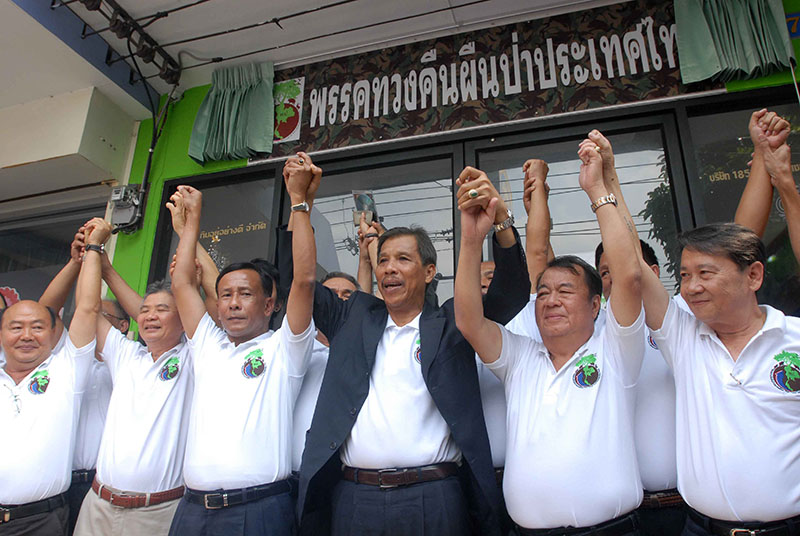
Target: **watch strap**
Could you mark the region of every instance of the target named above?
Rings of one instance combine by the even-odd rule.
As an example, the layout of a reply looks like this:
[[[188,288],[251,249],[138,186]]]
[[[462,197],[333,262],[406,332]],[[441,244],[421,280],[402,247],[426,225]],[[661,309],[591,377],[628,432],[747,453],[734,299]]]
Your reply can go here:
[[[500,232],[505,230],[509,228],[514,224],[515,220],[513,215],[510,209],[507,209],[507,218],[499,224],[494,225],[495,232]]]
[[[105,253],[104,252],[104,245],[88,244],[84,247],[86,251],[95,251],[101,254]]]
[[[595,202],[590,205],[590,207],[593,213],[597,211],[598,208],[604,205],[608,204],[612,204],[617,207],[618,203],[616,198],[613,193],[608,195],[599,197]]]

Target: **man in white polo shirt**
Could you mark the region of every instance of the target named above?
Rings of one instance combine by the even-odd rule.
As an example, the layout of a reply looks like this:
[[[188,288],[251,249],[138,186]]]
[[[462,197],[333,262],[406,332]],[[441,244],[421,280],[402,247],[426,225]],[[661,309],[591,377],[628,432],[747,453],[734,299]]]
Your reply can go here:
[[[179,186],[176,195],[182,197],[185,210],[185,227],[178,246],[173,288],[183,324],[194,354],[195,385],[184,467],[184,478],[188,489],[178,508],[169,534],[179,535],[294,535],[296,525],[290,478],[292,459],[292,413],[311,351],[315,333],[311,312],[315,281],[316,258],[306,196],[313,179],[318,181],[320,174],[306,154],[287,165],[287,189],[292,201],[294,228],[294,272],[283,324],[276,332],[269,331],[269,319],[274,306],[272,288],[274,284],[261,269],[250,263],[238,263],[224,268],[217,279],[218,313],[223,329],[218,328],[206,311],[204,303],[194,283],[196,245],[200,230],[201,193],[190,186]],[[297,248],[297,239],[313,246]]]
[[[63,535],[67,532],[68,510],[66,503],[66,492],[71,482],[72,460],[81,395],[84,390],[95,347],[96,318],[99,310],[101,273],[101,246],[110,233],[110,225],[96,217],[87,224],[87,244],[76,294],[76,308],[67,340],[59,351],[52,352],[55,327],[55,313],[37,302],[21,301],[6,309],[0,322],[0,335],[6,362],[0,373],[0,429],[3,435],[0,447],[0,530],[4,535]]]
[[[113,390],[99,451],[96,476],[82,506],[75,533],[79,535],[117,536],[138,535],[154,536],[167,533],[180,498],[184,495],[182,468],[192,389],[192,362],[188,346],[183,340],[183,331],[175,302],[168,284],[159,281],[148,287],[136,319],[140,329],[140,335],[147,347],[128,339],[101,316],[98,320],[97,344],[101,357],[108,367],[113,381]]]
[[[602,160],[593,143],[586,139],[580,146],[581,168],[580,185],[592,202],[618,289],[611,301],[604,326],[595,330],[594,321],[600,309],[601,280],[593,268],[577,257],[556,257],[537,279],[536,320],[544,343],[513,333],[483,317],[483,306],[478,288],[480,247],[493,218],[494,206],[462,212],[462,238],[455,293],[457,325],[485,363],[506,385],[508,431],[504,489],[506,504],[517,534],[535,534],[543,529],[555,529],[556,533],[585,534],[600,531],[608,536],[635,533],[637,525],[631,514],[643,497],[636,463],[632,424],[632,389],[638,376],[644,349],[644,321],[641,305],[639,264],[636,260],[634,244],[614,201],[602,183]]]
[[[684,534],[736,534],[740,533],[780,535],[794,533],[800,525],[800,396],[800,321],[766,305],[758,305],[756,293],[763,282],[766,258],[763,244],[755,233],[735,223],[716,223],[681,234],[681,293],[694,316],[682,310],[669,296],[656,276],[648,274],[644,277],[644,300],[649,328],[675,377],[677,405],[677,448],[678,488],[690,508]]]

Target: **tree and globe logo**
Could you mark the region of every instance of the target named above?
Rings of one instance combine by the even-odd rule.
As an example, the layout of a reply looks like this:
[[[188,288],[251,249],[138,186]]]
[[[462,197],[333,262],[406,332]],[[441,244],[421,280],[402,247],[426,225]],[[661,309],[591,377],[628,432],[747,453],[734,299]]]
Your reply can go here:
[[[167,361],[161,369],[159,373],[159,379],[163,381],[168,381],[174,379],[178,375],[180,368],[180,360],[176,357],[172,357]]]
[[[35,373],[31,379],[28,386],[29,391],[33,394],[39,395],[45,393],[49,385],[50,381],[49,374],[47,370],[42,370]]]
[[[263,356],[263,352],[260,348],[247,354],[246,358],[241,370],[244,376],[249,379],[256,378],[264,373],[265,367]]]
[[[773,384],[782,391],[792,393],[800,391],[800,357],[797,353],[789,352],[784,350],[772,358],[778,362],[773,368],[771,372],[771,379]]]
[[[573,376],[573,383],[580,388],[587,388],[596,384],[600,378],[600,370],[596,363],[596,359],[595,354],[589,354],[582,357],[576,364],[576,370]]]

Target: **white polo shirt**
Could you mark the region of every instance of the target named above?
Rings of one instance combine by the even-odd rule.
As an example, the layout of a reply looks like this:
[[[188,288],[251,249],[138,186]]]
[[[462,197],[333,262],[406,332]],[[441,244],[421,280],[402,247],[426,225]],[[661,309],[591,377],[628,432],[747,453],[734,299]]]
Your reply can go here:
[[[78,350],[68,338],[60,351],[53,353],[17,385],[4,369],[0,369],[0,459],[0,504],[9,505],[22,504],[40,500],[65,492],[71,484],[71,473],[75,434],[80,408],[80,399],[86,383],[89,369],[94,358],[94,340]]]
[[[146,347],[128,339],[115,329],[110,329],[101,354],[109,368],[114,385],[97,463],[97,479],[103,484],[120,490],[144,493],[151,493],[169,490],[183,485],[182,471],[193,383],[192,359],[188,344],[182,342],[160,356],[155,362]]]
[[[96,467],[99,449],[105,423],[112,390],[112,379],[107,365],[103,362],[93,359],[86,387],[81,400],[81,406],[76,435],[76,442],[74,452],[72,470],[90,470]]]
[[[184,467],[184,477],[187,487],[197,490],[238,489],[286,479],[291,474],[292,458],[292,421],[295,402],[311,354],[315,331],[313,320],[303,334],[293,335],[285,316],[280,330],[270,331],[236,346],[206,313],[202,319],[189,343],[193,350],[195,382]]]
[[[342,446],[341,459],[345,465],[359,468],[372,469],[403,467],[414,467],[460,460],[461,454],[451,435],[449,427],[436,406],[423,379],[421,363],[421,342],[419,328],[420,314],[403,327],[397,326],[389,314],[384,332],[376,351],[376,358],[370,377],[369,392],[349,436]]]
[[[304,376],[300,390],[294,407],[293,424],[292,471],[299,471],[306,440],[306,436],[311,424],[329,355],[329,348],[315,339],[307,370]]]
[[[609,310],[606,321],[560,370],[556,371],[544,345],[530,338],[514,334],[501,326],[503,338],[501,355],[496,362],[486,365],[504,382],[507,402],[507,452],[503,486],[506,505],[511,518],[521,526],[529,528],[584,527],[604,522],[634,510],[642,500],[642,489],[636,462],[632,420],[633,388],[638,376],[644,349],[644,316],[643,311],[631,326],[620,327]]]
[[[735,362],[712,329],[671,302],[661,329],[651,333],[674,373],[677,402],[677,446],[678,487],[687,503],[709,517],[725,520],[768,522],[787,518],[800,514],[800,357],[800,319],[789,317],[769,306],[759,306],[766,315],[765,324],[748,343]]]

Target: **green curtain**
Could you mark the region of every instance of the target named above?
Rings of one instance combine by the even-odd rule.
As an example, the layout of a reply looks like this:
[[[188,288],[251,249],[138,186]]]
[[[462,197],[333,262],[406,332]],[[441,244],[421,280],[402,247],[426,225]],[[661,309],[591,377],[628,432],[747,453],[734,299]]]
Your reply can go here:
[[[241,159],[272,152],[274,117],[273,84],[274,73],[272,61],[258,64],[239,65],[215,70],[212,77],[212,86],[202,103],[195,119],[188,151],[189,156],[200,163],[212,161]]]
[[[690,83],[712,78],[723,82],[755,78],[790,68],[794,63],[794,53],[789,37],[781,0],[674,0],[680,68],[683,83]]]

